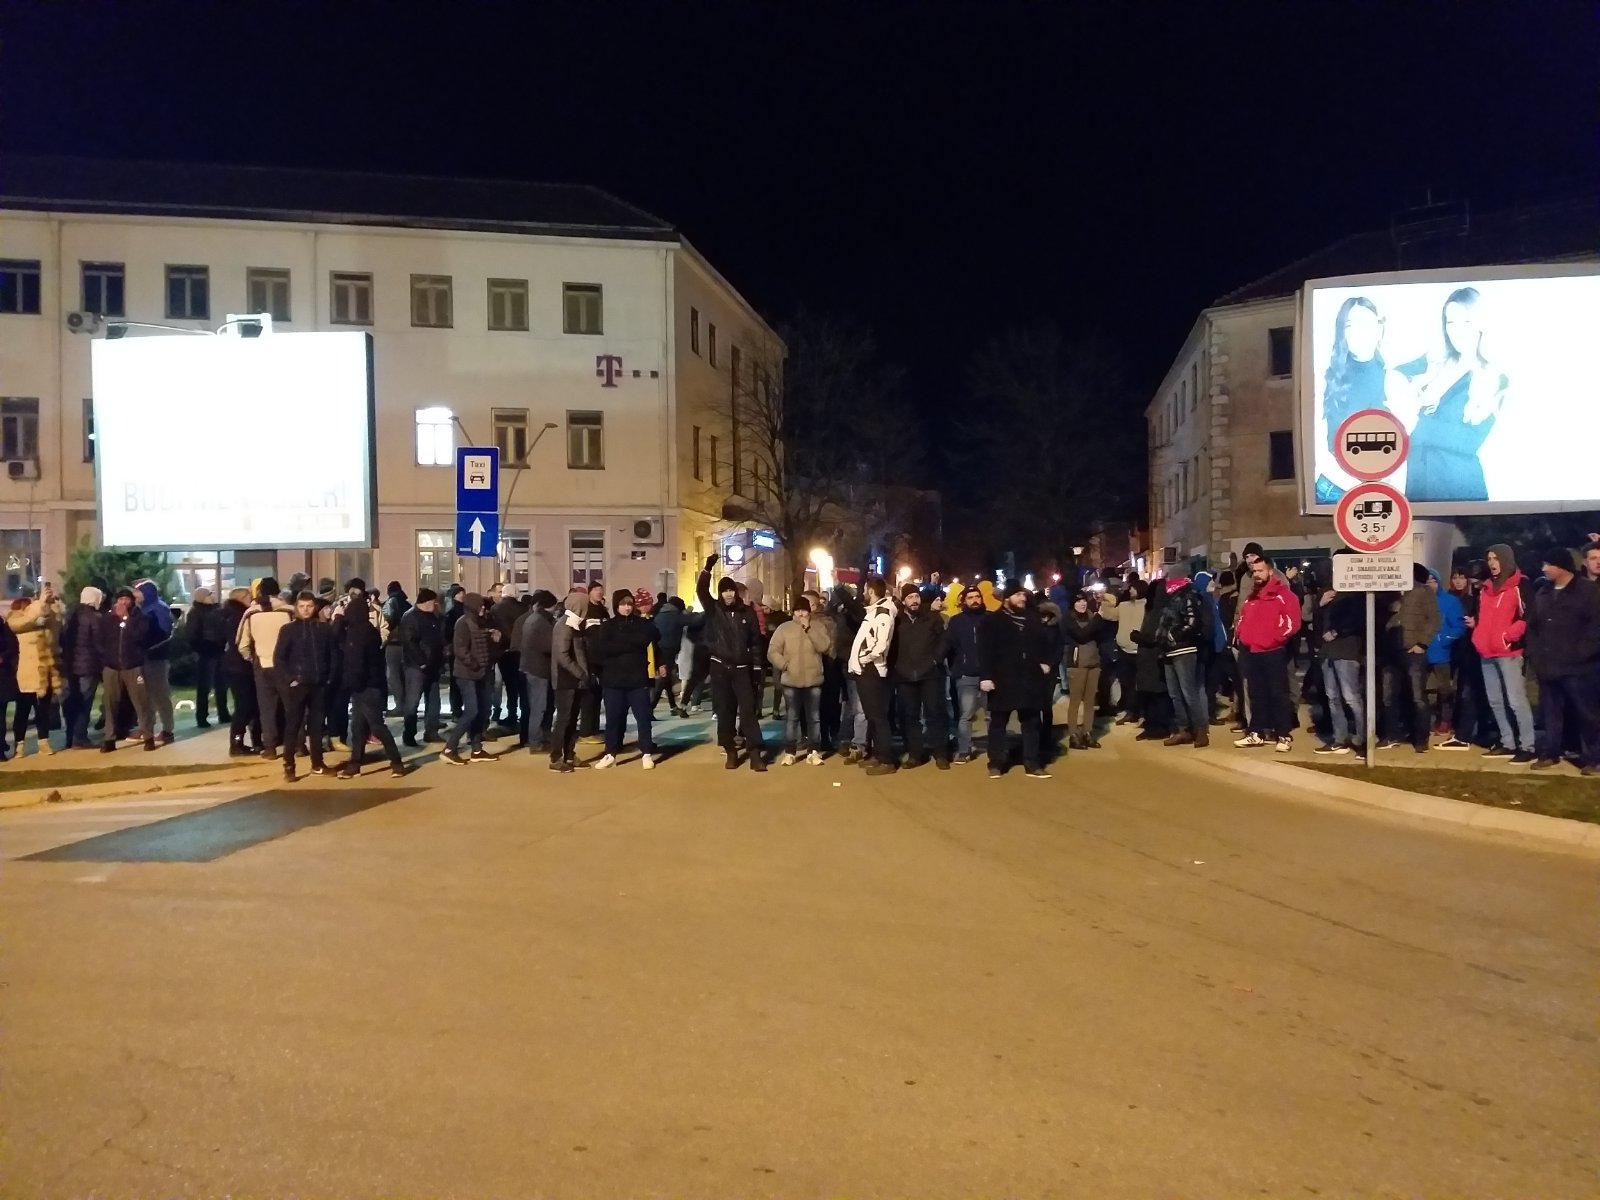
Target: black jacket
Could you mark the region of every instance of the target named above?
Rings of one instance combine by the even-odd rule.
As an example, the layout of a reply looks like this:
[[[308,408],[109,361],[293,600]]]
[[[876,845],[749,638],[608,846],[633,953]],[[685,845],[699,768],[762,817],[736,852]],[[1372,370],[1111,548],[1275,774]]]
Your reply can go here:
[[[946,630],[943,620],[935,613],[922,608],[915,616],[902,609],[897,617],[891,651],[893,658],[891,671],[894,678],[907,681],[920,681],[942,671],[948,651]]]
[[[651,620],[636,614],[628,617],[614,617],[592,631],[587,638],[591,670],[597,674],[603,688],[631,689],[649,686],[651,681],[647,657],[649,646],[659,643],[659,632]]]
[[[497,659],[506,653],[520,653],[519,647],[512,637],[513,629],[518,618],[522,615],[523,607],[518,599],[512,596],[504,596],[490,607],[486,621],[490,627],[499,630],[503,636],[498,642],[491,645],[491,655]]]
[[[253,676],[253,665],[240,654],[237,645],[237,637],[239,626],[248,607],[230,597],[221,607],[224,642],[221,664],[222,673],[227,676],[248,678]]]
[[[1192,652],[1198,648],[1201,638],[1204,602],[1191,583],[1186,583],[1176,590],[1167,592],[1154,634],[1155,648],[1168,655]]]
[[[949,620],[946,626],[946,646],[952,674],[957,677],[979,677],[981,668],[979,657],[979,629],[987,613],[981,610],[975,612],[964,609]]]
[[[61,665],[64,673],[70,677],[98,679],[105,664],[100,650],[98,630],[103,616],[95,606],[80,603],[67,619],[60,637]]]
[[[319,618],[301,619],[297,617],[286,624],[279,636],[274,655],[274,664],[279,676],[302,687],[319,687],[331,683],[334,671],[335,634],[331,624]]]
[[[1594,673],[1600,660],[1600,587],[1592,580],[1575,576],[1565,588],[1557,589],[1552,584],[1540,587],[1535,593],[1527,615],[1526,652],[1539,679],[1553,679]]]
[[[378,631],[368,620],[349,619],[345,622],[339,646],[339,662],[340,678],[344,689],[352,694],[363,691],[386,689],[386,669],[383,643]]]
[[[409,608],[399,620],[398,636],[405,667],[437,675],[442,671],[445,659],[444,620],[437,612],[428,612],[414,606]]]
[[[1070,608],[1062,616],[1061,629],[1065,646],[1065,662],[1068,667],[1081,667],[1090,668],[1102,666],[1102,642],[1108,622],[1095,613],[1080,615]]]
[[[486,678],[494,663],[494,645],[488,636],[488,625],[472,614],[464,613],[455,625],[452,638],[452,671],[455,678],[476,681]]]
[[[988,698],[991,711],[1008,711],[1044,707],[1054,682],[1050,675],[1048,639],[1038,614],[1030,610],[1017,615],[1006,607],[999,611],[986,614],[979,631],[980,679],[991,680],[995,685]]]
[[[1362,659],[1365,639],[1365,601],[1362,593],[1340,593],[1327,604],[1322,604],[1319,597],[1313,608],[1312,624],[1316,650],[1322,658],[1331,661],[1358,661]],[[1323,636],[1330,632],[1336,635],[1330,640]]]
[[[150,622],[143,612],[134,607],[125,619],[119,619],[113,611],[105,614],[96,631],[98,638],[101,658],[105,666],[117,670],[141,669],[145,664]]]
[[[205,657],[216,657],[222,654],[226,641],[226,624],[222,610],[217,604],[194,602],[185,616],[184,627],[190,646],[197,655]]]
[[[400,625],[405,616],[414,607],[403,592],[388,594],[382,604],[382,609],[389,632],[389,640],[387,644],[397,644]]]
[[[523,627],[520,649],[520,666],[524,674],[547,680],[551,677],[555,610],[545,610],[533,609],[528,615]]]
[[[729,607],[710,594],[710,571],[702,571],[697,584],[697,596],[706,614],[704,641],[713,659],[729,666],[751,666],[760,661],[762,640],[756,615],[742,600]]]

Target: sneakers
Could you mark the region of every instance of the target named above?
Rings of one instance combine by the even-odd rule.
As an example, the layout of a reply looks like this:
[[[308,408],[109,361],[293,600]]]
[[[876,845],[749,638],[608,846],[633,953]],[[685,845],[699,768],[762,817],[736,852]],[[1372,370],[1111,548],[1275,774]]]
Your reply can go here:
[[[1532,763],[1530,770],[1538,771],[1551,769],[1561,765],[1561,760],[1541,758]]]
[[[575,767],[563,760],[552,760],[549,764],[549,770],[560,773],[572,773]]]
[[[974,761],[975,757],[971,752],[966,753],[959,753],[954,757],[953,762],[957,765],[966,765]]]
[[[390,775],[396,778],[402,778],[408,775],[413,768],[410,763],[403,761],[392,763],[390,767]]]
[[[486,761],[495,761],[497,756],[481,749],[472,750],[469,761],[479,762]]]
[[[1004,773],[1001,768],[994,766],[990,766],[987,772],[988,778],[992,780],[997,780],[1002,778]]]
[[[318,776],[327,777],[335,775],[334,769],[324,764],[322,765],[315,765],[310,769],[309,774]]]
[[[1049,779],[1053,778],[1052,774],[1047,770],[1042,767],[1028,769],[1025,773],[1027,777],[1033,779]]]
[[[1436,748],[1441,750],[1460,751],[1470,750],[1471,744],[1453,736],[1448,739],[1440,743]]]
[[[466,765],[468,760],[456,752],[448,749],[440,753],[441,760],[452,765]]]
[[[805,760],[808,765],[819,766],[823,765],[824,760],[823,756],[819,751],[813,750],[808,755]]]
[[[1244,737],[1235,740],[1234,745],[1239,748],[1253,748],[1262,746],[1267,744],[1265,739],[1255,732],[1247,732]]]
[[[1489,758],[1510,758],[1514,757],[1515,752],[1498,743],[1484,752],[1484,757]]]
[[[1536,761],[1536,755],[1529,751],[1521,750],[1512,754],[1509,761],[1514,764],[1528,764]]]
[[[1283,736],[1276,739],[1275,752],[1281,754],[1285,754],[1291,752],[1293,747],[1293,740],[1291,736]]]
[[[1323,744],[1314,748],[1313,753],[1319,755],[1342,755],[1351,753],[1350,747],[1340,744]]]
[[[592,763],[591,765],[593,769],[600,770],[607,769],[616,765],[617,759],[613,754],[607,753]]]
[[[656,754],[646,754],[642,756],[642,768],[645,770],[652,770],[656,765],[658,760]]]
[[[874,760],[867,765],[864,772],[870,776],[880,776],[894,774],[898,769],[895,764]]]
[[[343,780],[347,780],[357,778],[360,773],[358,769],[352,765],[346,764],[338,769],[336,773],[336,777]]]
[[[785,752],[778,758],[776,766],[785,767],[795,765],[796,761],[796,757],[793,753]]]

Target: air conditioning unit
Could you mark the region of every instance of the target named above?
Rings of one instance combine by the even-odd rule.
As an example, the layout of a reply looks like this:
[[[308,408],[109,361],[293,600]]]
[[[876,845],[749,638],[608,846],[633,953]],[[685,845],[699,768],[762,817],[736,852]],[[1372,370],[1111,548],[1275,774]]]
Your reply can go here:
[[[1179,560],[1180,556],[1179,552],[1180,548],[1176,545],[1166,545],[1161,548],[1161,559],[1162,565],[1175,565]]]
[[[664,540],[664,523],[662,518],[642,518],[635,521],[632,526],[633,544],[638,545],[661,546]]]
[[[38,461],[34,459],[8,459],[6,463],[6,473],[8,478],[14,480],[37,480],[40,476],[40,469]]]
[[[73,311],[67,314],[65,320],[68,330],[73,333],[83,333],[92,334],[99,331],[105,322],[101,314],[90,312]]]

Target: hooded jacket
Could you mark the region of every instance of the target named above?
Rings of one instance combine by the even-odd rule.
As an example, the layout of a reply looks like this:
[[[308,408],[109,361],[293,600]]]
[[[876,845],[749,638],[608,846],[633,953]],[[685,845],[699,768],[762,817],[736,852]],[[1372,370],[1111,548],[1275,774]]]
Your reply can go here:
[[[104,665],[98,641],[98,629],[102,616],[99,610],[102,594],[97,588],[85,587],[80,596],[80,602],[66,620],[60,639],[63,670],[69,677],[99,679]]]
[[[565,600],[560,618],[555,624],[552,633],[552,659],[551,679],[554,689],[576,689],[587,686],[590,673],[589,658],[582,632],[590,605],[586,592],[572,592]]]
[[[1440,629],[1429,643],[1426,658],[1430,665],[1448,665],[1452,661],[1455,643],[1465,635],[1464,610],[1459,598],[1450,593],[1438,574],[1430,569],[1429,574],[1440,585],[1436,595],[1441,621]]]
[[[145,579],[135,583],[134,589],[139,599],[139,607],[148,620],[146,655],[147,661],[160,661],[170,659],[173,622],[171,609],[161,597],[155,582]]]
[[[64,682],[61,671],[57,646],[62,623],[62,611],[59,601],[48,602],[42,596],[29,602],[22,608],[9,612],[5,621],[18,639],[17,688],[20,693],[33,693],[41,696],[52,695],[62,690]]]
[[[251,676],[253,669],[251,663],[239,653],[238,636],[243,618],[249,607],[249,589],[237,588],[231,591],[228,598],[221,607],[222,630],[224,642],[221,664],[223,674],[236,679]]]
[[[849,674],[860,675],[869,669],[886,678],[889,670],[888,661],[894,637],[896,608],[891,599],[886,597],[870,605],[852,643],[846,665]]]
[[[523,624],[520,642],[520,665],[524,674],[548,681],[551,675],[552,659],[552,642],[555,625],[555,611],[535,607],[528,614]]]
[[[966,587],[958,582],[950,585],[942,600],[942,606],[947,622],[963,612],[962,598]]]
[[[486,678],[493,664],[493,656],[488,626],[480,615],[484,601],[478,593],[466,593],[462,600],[462,614],[455,626],[452,636],[452,673],[454,678],[471,681],[480,681]]]
[[[592,669],[598,677],[602,688],[632,690],[650,686],[653,674],[652,667],[653,652],[659,641],[659,634],[653,622],[635,609],[628,616],[614,615],[589,634],[587,639]],[[613,603],[613,611],[621,607],[616,600],[625,596],[631,599],[626,592],[619,592]]]
[[[207,589],[201,588],[194,592],[192,602],[184,620],[184,630],[190,646],[198,656],[213,658],[220,656],[226,643],[226,631],[222,610],[212,599],[212,593]]]
[[[1219,653],[1225,650],[1227,641],[1227,628],[1217,597],[1212,594],[1210,586],[1214,578],[1210,572],[1202,571],[1194,575],[1193,587],[1210,617],[1210,640],[1209,649],[1214,653]]]
[[[1286,645],[1301,626],[1301,607],[1299,599],[1281,575],[1273,573],[1265,583],[1255,587],[1241,605],[1237,634],[1239,642],[1250,652],[1263,653],[1279,649]]]
[[[1527,653],[1537,677],[1544,681],[1579,675],[1593,675],[1600,660],[1600,587],[1592,580],[1575,575],[1565,587],[1545,586],[1535,592],[1527,620]]]
[[[1498,578],[1493,578],[1479,591],[1477,621],[1472,634],[1473,645],[1482,658],[1522,657],[1526,625],[1526,599],[1524,593],[1524,577],[1518,568],[1511,547],[1498,543],[1488,549],[1500,560],[1501,572]]]
[[[989,612],[998,612],[1002,607],[1002,602],[996,594],[993,583],[987,579],[980,580],[977,586],[982,596],[985,610]]]
[[[669,665],[675,662],[681,651],[684,637],[684,613],[677,605],[669,601],[662,604],[650,618],[656,626],[660,640],[659,645],[663,661]]]
[[[713,597],[710,590],[711,572],[705,569],[697,579],[697,597],[705,613],[704,642],[714,661],[729,666],[753,666],[760,661],[762,637],[758,620],[753,610],[738,598],[732,606],[724,604],[719,596]]]
[[[383,643],[377,630],[368,617],[364,609],[354,608],[347,613],[338,647],[340,680],[344,689],[352,694],[374,690],[381,691],[387,688],[387,675]]]
[[[795,688],[818,688],[823,684],[824,659],[832,650],[832,627],[820,614],[812,614],[808,626],[802,627],[798,621],[792,619],[778,626],[774,632],[768,648],[768,660],[777,672],[780,685]]]

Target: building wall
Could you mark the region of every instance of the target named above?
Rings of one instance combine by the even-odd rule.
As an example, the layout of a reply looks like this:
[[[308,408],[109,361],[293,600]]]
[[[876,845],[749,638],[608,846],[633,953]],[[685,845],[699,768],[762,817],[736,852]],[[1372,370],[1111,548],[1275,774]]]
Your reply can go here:
[[[41,530],[46,573],[59,575],[69,546],[94,530],[94,466],[84,460],[84,398],[90,396],[89,337],[66,333],[64,315],[80,307],[80,262],[109,261],[126,265],[126,320],[215,329],[229,313],[248,312],[246,270],[253,267],[290,271],[290,331],[352,328],[331,323],[331,271],[373,275],[379,521],[377,550],[369,556],[295,552],[280,554],[279,571],[334,575],[361,563],[373,578],[415,585],[419,531],[454,529],[454,467],[417,464],[416,411],[448,407],[466,428],[455,444],[493,444],[492,409],[526,410],[530,440],[549,422],[523,470],[502,470],[504,529],[529,533],[527,586],[564,591],[568,581],[568,532],[605,530],[604,572],[608,586],[676,587],[684,560],[681,532],[720,512],[729,489],[698,482],[691,495],[680,495],[680,481],[691,478],[688,421],[675,416],[680,375],[691,388],[697,413],[714,388],[714,373],[696,364],[681,374],[674,365],[688,347],[688,304],[673,297],[679,280],[688,277],[702,314],[719,313],[722,336],[754,345],[761,322],[714,271],[680,269],[685,248],[673,243],[263,222],[8,213],[0,218],[0,257],[42,261],[41,314],[0,316],[0,395],[40,397],[40,479],[33,484],[0,477],[0,525]],[[204,264],[210,271],[210,320],[176,321],[165,317],[165,265]],[[412,274],[452,277],[452,327],[443,329],[411,326]],[[568,464],[567,416],[574,410],[604,414],[604,468],[578,470]],[[488,330],[489,278],[528,280],[528,331]],[[562,287],[567,281],[603,287],[603,334],[564,333]],[[220,453],[246,453],[224,400],[215,412],[157,414],[157,419],[214,422]],[[641,517],[659,521],[663,537],[636,543],[632,525]],[[493,562],[457,571],[468,585],[493,579]],[[694,516],[686,521],[679,502],[692,503]]]

